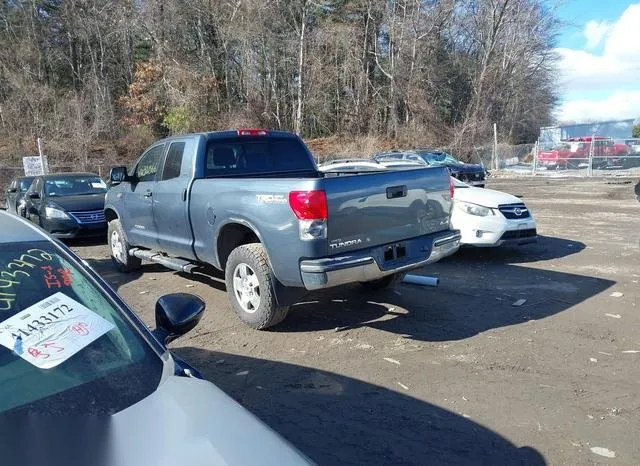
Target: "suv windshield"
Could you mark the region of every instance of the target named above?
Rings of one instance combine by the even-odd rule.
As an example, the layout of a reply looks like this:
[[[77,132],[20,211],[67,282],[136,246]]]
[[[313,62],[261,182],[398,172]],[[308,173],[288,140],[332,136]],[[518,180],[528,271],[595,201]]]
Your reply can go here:
[[[44,180],[45,188],[45,194],[48,196],[69,196],[95,194],[99,194],[106,193],[107,187],[104,181],[99,176],[75,176],[71,177],[67,176],[65,177],[47,178]]]
[[[430,165],[441,165],[452,164],[459,165],[462,163],[449,154],[445,152],[417,151],[417,153]]]
[[[0,413],[12,412],[110,414],[120,411],[151,394],[160,382],[163,366],[161,358],[140,334],[141,324],[127,317],[118,309],[117,305],[77,263],[54,245],[46,242],[0,244]]]

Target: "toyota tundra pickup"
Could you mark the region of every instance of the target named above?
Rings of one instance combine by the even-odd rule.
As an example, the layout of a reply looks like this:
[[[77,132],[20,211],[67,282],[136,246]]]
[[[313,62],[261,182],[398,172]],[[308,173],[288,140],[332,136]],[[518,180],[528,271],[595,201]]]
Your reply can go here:
[[[431,167],[418,170],[325,174],[319,171],[309,150],[299,137],[291,133],[258,129],[248,129],[177,136],[156,142],[143,153],[129,172],[126,167],[113,167],[105,203],[105,216],[108,222],[108,238],[113,261],[122,272],[140,268],[143,259],[183,272],[202,271],[202,266],[208,264],[224,272],[227,292],[234,311],[243,322],[252,328],[263,329],[277,324],[285,318],[290,307],[309,291],[360,282],[368,289],[379,289],[391,286],[403,278],[405,272],[435,262],[455,252],[459,247],[460,233],[450,229],[453,188],[447,167]]]

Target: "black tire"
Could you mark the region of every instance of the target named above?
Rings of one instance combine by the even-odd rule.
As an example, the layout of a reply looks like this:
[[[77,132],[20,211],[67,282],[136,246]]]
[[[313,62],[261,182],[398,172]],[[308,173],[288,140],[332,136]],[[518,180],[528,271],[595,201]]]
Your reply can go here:
[[[119,219],[113,219],[108,224],[108,243],[110,248],[112,261],[118,270],[122,272],[131,272],[140,268],[142,264],[142,260],[140,258],[130,255],[131,245],[129,244]],[[117,252],[114,248],[118,248]]]
[[[372,291],[377,291],[386,289],[391,288],[402,281],[407,273],[402,272],[386,276],[382,278],[375,280],[367,282],[360,282],[361,286],[367,290]]]
[[[275,277],[269,265],[268,257],[262,244],[258,243],[240,245],[230,253],[225,269],[225,281],[228,295],[234,311],[242,322],[252,328],[262,330],[276,325],[284,320],[289,310],[289,306],[278,306],[274,290]],[[246,277],[242,278],[243,270]],[[243,297],[248,301],[242,302]]]

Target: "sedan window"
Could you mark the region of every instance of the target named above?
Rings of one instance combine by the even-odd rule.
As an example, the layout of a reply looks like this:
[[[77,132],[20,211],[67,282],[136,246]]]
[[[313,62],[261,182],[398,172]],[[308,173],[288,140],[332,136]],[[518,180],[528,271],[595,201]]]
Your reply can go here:
[[[75,176],[73,177],[66,177],[46,178],[44,183],[45,185],[45,194],[48,196],[70,196],[96,194],[106,193],[107,187],[103,180],[97,176]]]
[[[43,243],[17,243],[0,245],[0,413],[22,409],[32,412],[58,413],[62,412],[113,413],[125,408],[145,397],[155,390],[160,380],[163,364],[159,356],[140,333],[141,326],[119,309],[118,305],[82,267],[55,245]]]

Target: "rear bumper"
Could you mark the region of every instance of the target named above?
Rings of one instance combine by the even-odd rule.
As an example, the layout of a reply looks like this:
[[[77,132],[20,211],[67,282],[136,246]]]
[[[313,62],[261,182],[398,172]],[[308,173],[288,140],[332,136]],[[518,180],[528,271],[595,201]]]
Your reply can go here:
[[[308,290],[316,290],[351,283],[372,281],[396,273],[410,270],[434,263],[453,254],[460,248],[460,233],[456,231],[447,231],[362,250],[352,252],[338,257],[304,260],[299,264],[304,287]],[[388,260],[389,251],[400,256],[399,251],[404,251],[405,255]]]

